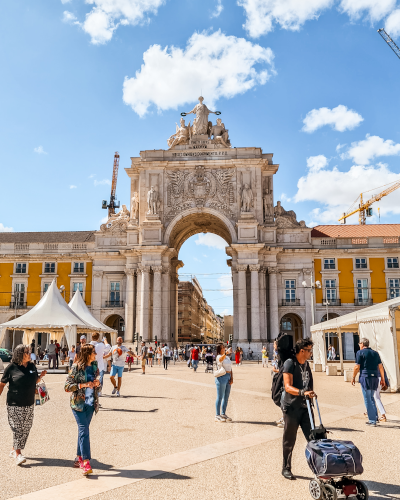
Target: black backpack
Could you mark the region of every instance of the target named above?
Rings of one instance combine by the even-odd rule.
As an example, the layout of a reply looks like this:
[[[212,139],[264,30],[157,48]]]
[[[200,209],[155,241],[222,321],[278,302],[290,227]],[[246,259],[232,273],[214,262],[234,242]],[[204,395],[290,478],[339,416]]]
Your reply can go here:
[[[294,350],[289,347],[289,337],[286,333],[282,333],[278,336],[277,340],[278,362],[279,372],[274,374],[272,382],[271,395],[274,402],[277,406],[281,407],[281,399],[284,388],[283,379],[283,370],[284,362],[288,359],[293,359],[294,362],[297,362],[294,352]]]

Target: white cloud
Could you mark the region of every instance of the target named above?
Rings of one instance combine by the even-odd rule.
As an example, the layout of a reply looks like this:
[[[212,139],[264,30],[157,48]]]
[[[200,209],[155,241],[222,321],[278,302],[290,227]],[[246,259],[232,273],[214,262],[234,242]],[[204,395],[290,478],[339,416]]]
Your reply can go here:
[[[46,151],[45,152],[42,146],[39,146],[34,148],[34,152],[38,154],[49,154]]]
[[[233,314],[231,312],[231,310],[230,310],[226,308],[222,311],[221,316],[225,316]]]
[[[400,9],[396,9],[390,14],[386,20],[385,25],[385,29],[390,35],[391,36],[396,38],[400,36]]]
[[[97,175],[95,174],[91,174],[88,178],[90,179],[95,177]]]
[[[72,1],[70,0],[61,0],[62,5],[63,4],[69,3]]]
[[[2,224],[1,222],[0,224],[0,232],[12,232],[15,230],[11,227],[7,227]]]
[[[71,189],[75,189],[78,187],[75,185],[70,185],[69,188]]]
[[[196,245],[202,245],[206,246],[220,250],[224,250],[227,245],[227,244],[224,239],[212,233],[207,233],[205,234],[199,234],[197,240],[195,240]]]
[[[338,144],[336,147],[336,151],[339,152],[341,152],[339,151],[347,145],[345,144]]]
[[[106,217],[103,217],[100,221],[99,225],[104,224],[108,222],[108,216],[104,216]]]
[[[328,159],[323,155],[318,155],[316,156],[312,156],[308,158],[307,159],[307,166],[311,172],[317,172],[324,168],[328,165]]]
[[[225,296],[232,296],[233,289],[232,278],[230,274],[228,275],[224,275],[218,278],[219,285],[221,289],[220,293]]]
[[[353,142],[347,152],[341,155],[341,159],[351,158],[356,164],[367,165],[375,158],[382,156],[394,156],[400,154],[400,144],[390,140],[385,140],[378,136],[371,136],[367,133],[366,139],[357,142]]]
[[[363,117],[359,114],[343,105],[339,105],[335,108],[331,109],[324,107],[318,109],[314,109],[307,113],[306,117],[303,121],[304,125],[302,129],[303,131],[311,133],[324,126],[329,125],[334,129],[340,132],[344,132],[346,130],[351,130],[358,126],[363,121]]]
[[[212,13],[210,17],[213,18],[219,17],[219,16],[222,12],[223,11],[223,7],[222,0],[217,0],[214,12]]]
[[[134,77],[125,79],[123,87],[123,100],[141,117],[147,113],[149,107],[153,104],[160,110],[174,109],[186,103],[193,103],[200,93],[201,88],[207,104],[211,107],[221,97],[230,98],[247,91],[258,85],[264,85],[274,71],[272,64],[274,56],[272,50],[234,36],[225,36],[220,30],[210,34],[206,32],[194,33],[188,41],[185,49],[173,46],[163,48],[159,45],[152,45],[143,55],[144,63]],[[264,66],[256,70],[255,65]],[[264,67],[269,65],[269,71]]]
[[[94,186],[103,185],[111,185],[111,181],[108,179],[104,179],[100,181],[96,180],[94,180]]]
[[[196,257],[193,257],[193,260],[197,262],[202,263],[202,261]]]
[[[301,177],[298,182],[298,190],[295,196],[295,202],[312,201],[322,205],[312,210],[309,215],[312,222],[307,222],[308,227],[318,223],[327,224],[337,224],[339,219],[343,212],[347,211],[360,193],[369,191],[366,199],[382,190],[381,186],[400,179],[400,175],[390,171],[387,165],[381,163],[374,166],[354,165],[347,171],[339,171],[337,167],[330,169],[309,170],[306,176]],[[381,200],[379,204],[385,212],[400,213],[400,192],[396,191]],[[377,187],[375,191],[370,191],[371,187]],[[356,215],[352,221],[356,224]]]
[[[280,201],[283,203],[287,202],[285,201],[290,202],[291,200],[291,198],[289,197],[284,193],[282,193],[280,197]]]
[[[383,19],[395,9],[396,0],[277,0],[237,0],[238,5],[243,6],[245,12],[246,20],[244,27],[248,32],[250,36],[255,38],[268,33],[274,29],[274,25],[277,24],[283,29],[297,31],[304,25],[306,21],[317,19],[323,11],[332,7],[336,6],[340,12],[348,15],[351,20],[357,20],[361,18],[365,18],[375,22]]]
[[[63,14],[63,22],[78,25],[80,25],[80,23],[77,19],[77,18],[73,13],[68,11],[64,11]]]

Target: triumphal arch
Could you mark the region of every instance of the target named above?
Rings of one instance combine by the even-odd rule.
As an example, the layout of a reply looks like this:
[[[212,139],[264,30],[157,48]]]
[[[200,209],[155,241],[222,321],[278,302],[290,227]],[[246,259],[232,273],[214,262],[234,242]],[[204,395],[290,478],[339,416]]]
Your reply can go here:
[[[266,154],[258,147],[233,147],[228,131],[219,117],[213,124],[212,115],[221,113],[209,110],[200,96],[199,102],[190,113],[183,113],[175,132],[167,139],[168,149],[142,151],[139,157],[131,157],[131,166],[125,170],[131,181],[131,197],[129,211],[126,206],[102,225],[96,236],[97,251],[94,260],[93,302],[104,278],[104,263],[110,270],[110,258],[114,259],[116,274],[123,260],[126,278],[125,309],[125,340],[131,340],[135,330],[147,341],[157,338],[170,343],[177,341],[177,271],[183,264],[178,258],[180,248],[189,237],[198,233],[214,233],[225,239],[229,265],[232,271],[234,315],[234,342],[260,350],[262,344],[278,335],[280,327],[277,274],[278,254],[282,253],[283,245],[290,247],[310,244],[310,231],[303,222],[297,222],[295,212],[284,210],[280,203],[274,206],[273,179],[279,166],[273,162],[273,154]],[[185,123],[192,114],[193,120]]]

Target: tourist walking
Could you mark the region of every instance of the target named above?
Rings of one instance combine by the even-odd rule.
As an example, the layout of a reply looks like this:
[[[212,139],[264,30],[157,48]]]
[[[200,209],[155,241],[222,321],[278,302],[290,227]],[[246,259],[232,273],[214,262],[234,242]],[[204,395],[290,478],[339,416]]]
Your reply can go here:
[[[215,382],[217,390],[216,407],[216,411],[215,422],[232,422],[231,418],[227,416],[226,411],[232,384],[233,384],[233,376],[231,359],[229,357],[232,352],[232,349],[225,350],[224,344],[218,344],[217,349],[217,355],[216,359],[217,365],[217,370],[224,368],[226,373],[223,375],[215,378]]]
[[[241,361],[241,355],[240,348],[238,347],[236,347],[235,354],[235,362],[236,366],[239,366]]]
[[[334,347],[331,343],[328,348],[328,360],[332,361],[336,359],[336,352]]]
[[[72,366],[76,355],[75,346],[76,345],[72,345],[70,351],[68,353],[69,364],[70,370]]]
[[[56,339],[54,343],[55,344],[56,350],[56,367],[58,370],[59,366],[60,349],[60,345]]]
[[[140,356],[142,369],[142,375],[146,374],[145,373],[145,371],[147,356],[148,349],[146,346],[144,341],[142,341],[141,344],[141,352]]]
[[[161,346],[158,346],[157,350],[156,351],[158,366],[161,366],[162,356],[163,358]]]
[[[106,358],[107,354],[109,354],[111,350],[111,346],[108,342],[107,338],[105,337],[103,338],[104,350],[104,355]],[[107,359],[109,358],[105,359],[105,372],[107,372],[111,370],[111,359]]]
[[[283,365],[283,390],[281,402],[281,406],[283,413],[284,424],[283,441],[283,462],[282,475],[287,479],[291,480],[296,479],[291,470],[292,455],[296,440],[297,432],[300,425],[306,441],[310,441],[311,425],[306,403],[306,397],[313,398],[316,396],[313,390],[313,381],[312,372],[308,363],[312,353],[313,342],[308,337],[297,341],[295,347],[295,357],[287,359]]]
[[[386,391],[389,386],[390,386],[389,381],[387,377],[385,369],[383,367],[384,375],[384,385],[381,384],[381,377],[379,377],[377,390],[376,391],[374,395],[374,397],[376,404],[378,410],[381,415],[378,421],[382,421],[386,422],[387,420],[386,415],[386,411],[381,400],[381,389]]]
[[[193,348],[191,355],[192,362],[192,366],[194,370],[196,373],[199,362],[199,352],[197,346]]]
[[[164,370],[167,370],[168,368],[169,354],[169,349],[166,343],[162,349],[162,353]]]
[[[89,343],[94,346],[96,354],[96,360],[99,373],[100,391],[99,389],[98,395],[100,396],[103,394],[101,393],[103,386],[103,381],[105,370],[106,361],[104,359],[104,343],[99,341],[101,335],[97,332],[92,334],[92,341]]]
[[[360,373],[359,380],[361,386],[368,417],[367,425],[376,426],[378,421],[378,416],[375,395],[379,384],[384,387],[385,383],[385,379],[383,367],[379,353],[369,347],[369,340],[365,338],[361,338],[359,345],[360,349],[356,355],[356,363],[353,372],[352,384],[354,387],[357,374]]]
[[[66,392],[71,392],[70,405],[78,427],[77,455],[74,463],[74,467],[81,467],[84,476],[93,473],[90,463],[91,457],[89,427],[94,413],[97,413],[99,408],[98,393],[100,386],[100,382],[97,378],[99,374],[96,359],[95,345],[87,344],[81,347],[77,362],[73,365],[65,383],[64,388]]]
[[[81,335],[80,340],[80,345],[79,343],[76,347],[76,355],[74,361],[75,362],[77,362],[78,357],[82,346],[86,344],[86,337],[85,335]]]
[[[122,377],[124,369],[126,357],[126,353],[128,353],[134,357],[138,357],[132,350],[123,345],[123,341],[122,337],[118,337],[116,345],[112,346],[111,351],[104,357],[107,358],[111,356],[112,360],[112,364],[110,376],[110,380],[113,386],[112,394],[116,394],[118,398],[120,395],[120,390],[122,382]],[[119,378],[117,383],[115,379],[116,375]]]
[[[17,465],[22,465],[27,459],[22,455],[22,451],[25,447],[33,422],[36,384],[45,376],[47,372],[43,370],[39,376],[36,366],[30,359],[31,352],[29,346],[20,344],[14,349],[11,361],[5,369],[0,384],[0,396],[6,384],[9,384],[6,403],[7,407],[8,421],[13,433],[13,447],[10,453],[10,457],[15,459]]]
[[[179,361],[183,361],[183,350],[181,346],[179,346],[178,351]]]
[[[268,369],[268,352],[265,346],[263,346],[262,351],[262,367],[266,366]]]
[[[52,368],[55,369],[56,367],[56,345],[54,344],[54,340],[50,340],[50,344],[47,345],[48,364],[48,369],[50,369],[50,365],[52,364]]]
[[[35,339],[32,339],[32,343],[30,345],[30,358],[32,362],[36,365],[36,361],[37,357],[36,356],[36,352]]]
[[[152,346],[149,346],[147,355],[148,359],[149,366],[152,367],[153,367],[153,363],[154,353]]]
[[[239,348],[240,352],[240,365],[242,365],[243,358],[244,352],[243,354],[243,350],[240,346]]]

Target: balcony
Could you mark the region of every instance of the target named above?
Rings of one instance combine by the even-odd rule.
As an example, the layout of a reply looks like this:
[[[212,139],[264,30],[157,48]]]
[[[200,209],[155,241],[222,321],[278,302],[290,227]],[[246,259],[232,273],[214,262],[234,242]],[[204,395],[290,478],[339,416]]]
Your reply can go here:
[[[300,306],[300,299],[294,298],[296,299],[283,299],[282,302],[282,306]]]
[[[15,302],[10,302],[10,308],[13,309],[26,309],[27,307],[27,303],[22,301],[19,301]]]
[[[364,306],[364,307],[373,305],[373,300],[370,298],[356,298],[354,301],[354,305],[357,306]]]
[[[120,300],[115,300],[111,301],[106,301],[105,304],[105,308],[120,308],[124,307],[124,302]]]
[[[328,299],[327,302],[328,302],[328,306],[341,306],[341,299]],[[325,299],[322,304],[323,306],[325,305],[326,307],[326,299]]]

